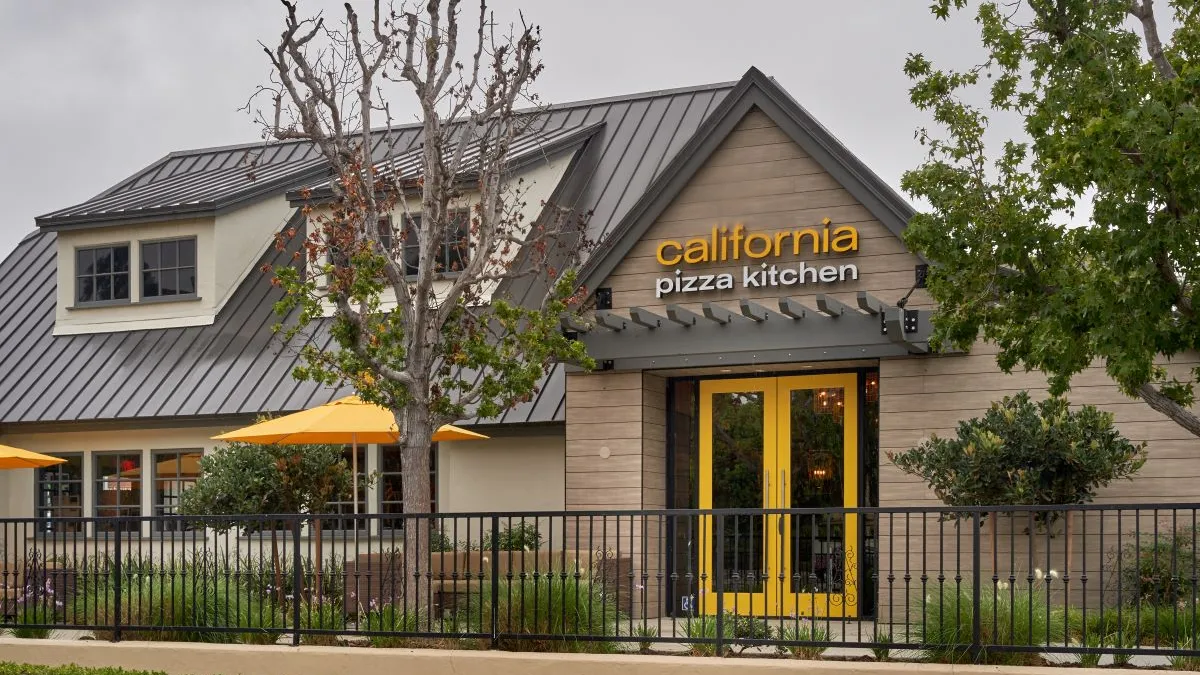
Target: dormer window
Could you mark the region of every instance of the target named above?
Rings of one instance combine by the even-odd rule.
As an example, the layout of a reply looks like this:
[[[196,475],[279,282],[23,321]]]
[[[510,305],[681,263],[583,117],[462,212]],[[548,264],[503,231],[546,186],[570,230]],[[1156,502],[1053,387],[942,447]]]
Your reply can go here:
[[[190,238],[141,243],[141,259],[142,279],[141,298],[146,299],[193,298],[196,294],[196,238]]]
[[[435,271],[444,274],[456,274],[462,270],[469,257],[468,249],[469,235],[469,219],[467,211],[458,211],[451,214],[450,225],[439,250],[435,262]],[[403,258],[406,275],[412,276],[418,273],[420,254],[420,244],[418,237],[421,222],[420,215],[410,215],[412,228],[407,230],[403,247]],[[390,248],[391,236],[396,230],[381,222],[381,239],[385,248]]]
[[[129,261],[130,247],[128,243],[76,249],[76,303],[80,305],[110,304],[127,303],[130,298],[130,277]]]
[[[467,211],[456,211],[451,216],[450,231],[444,239],[435,261],[435,272],[442,274],[456,274],[462,270],[469,257],[469,217]],[[412,277],[419,272],[420,246],[418,237],[421,220],[421,216],[415,214],[405,217],[410,219],[412,227],[406,231],[404,245],[398,252],[402,255],[405,276]],[[391,250],[393,246],[393,239],[397,231],[389,216],[379,219],[378,226],[379,243],[384,250]],[[333,264],[347,265],[350,261],[338,256],[342,253],[332,246],[327,259]]]

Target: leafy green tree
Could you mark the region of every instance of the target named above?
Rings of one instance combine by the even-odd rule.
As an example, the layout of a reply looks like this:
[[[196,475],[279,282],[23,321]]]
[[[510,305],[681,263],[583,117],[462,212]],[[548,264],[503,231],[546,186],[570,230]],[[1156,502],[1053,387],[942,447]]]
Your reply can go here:
[[[903,453],[889,453],[889,459],[901,470],[924,479],[942,502],[950,506],[1054,505],[1083,504],[1094,499],[1097,489],[1115,480],[1130,477],[1144,465],[1145,456],[1144,444],[1136,445],[1120,435],[1113,425],[1113,415],[1088,405],[1072,411],[1067,401],[1056,397],[1034,403],[1026,391],[994,403],[982,417],[960,422],[955,439],[935,437]],[[1056,514],[1043,512],[1038,519],[1054,518]]]
[[[198,516],[197,521],[219,531],[250,527],[267,527],[271,533],[273,567],[276,580],[275,587],[282,592],[282,567],[278,543],[278,521],[249,522],[225,518],[220,516],[299,514],[319,515],[331,511],[330,502],[338,498],[349,498],[352,494],[351,472],[343,456],[343,447],[336,445],[261,445],[235,442],[226,444],[200,458],[200,475],[193,486],[182,494],[180,514]],[[320,517],[313,517],[312,522],[316,544],[315,569],[320,579],[323,554]]]
[[[921,129],[917,137],[930,149],[926,163],[904,175],[901,186],[928,203],[928,210],[913,217],[904,239],[933,263],[928,289],[939,304],[933,339],[935,346],[968,347],[981,337],[999,346],[998,364],[1008,372],[1018,366],[1048,372],[1052,394],[1065,393],[1073,376],[1098,360],[1126,395],[1139,397],[1192,433],[1200,436],[1200,418],[1190,411],[1198,372],[1170,373],[1158,362],[1200,347],[1197,283],[1200,278],[1200,119],[1200,6],[1190,0],[1167,2],[1176,30],[1164,40],[1152,0],[1031,0],[1016,3],[980,2],[976,18],[987,61],[966,70],[940,70],[921,54],[909,55],[904,70],[912,78],[911,101],[934,118],[937,130]],[[999,116],[1022,120],[1024,136],[989,148],[989,119]],[[966,7],[966,0],[934,0],[932,10],[941,19]]]

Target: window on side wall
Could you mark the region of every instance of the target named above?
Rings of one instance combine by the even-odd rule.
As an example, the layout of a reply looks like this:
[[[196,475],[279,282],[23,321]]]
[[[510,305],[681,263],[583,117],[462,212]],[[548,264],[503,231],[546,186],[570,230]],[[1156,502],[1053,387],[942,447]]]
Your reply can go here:
[[[141,484],[142,469],[140,452],[118,452],[116,453],[94,453],[94,494],[95,516],[100,519],[120,517],[137,518],[142,515]],[[96,532],[118,532],[118,523],[104,520],[96,520]],[[138,520],[129,520],[119,523],[121,531],[138,531],[139,525]]]
[[[381,445],[380,450],[380,467],[379,478],[380,500],[380,513],[384,514],[381,524],[382,529],[403,529],[403,519],[395,516],[403,514],[403,492],[402,447],[398,445]],[[431,513],[438,513],[437,470],[438,445],[434,443],[431,448],[429,467],[430,492],[431,498],[430,509]]]
[[[197,293],[196,266],[196,238],[189,238],[141,243],[141,297],[148,300],[165,299],[182,299],[195,298]]]
[[[130,298],[130,247],[128,243],[93,247],[77,248],[75,252],[75,304],[80,305],[113,304],[128,303]]]
[[[182,450],[160,450],[154,452],[153,514],[156,517],[177,515],[179,511],[179,503],[183,493],[194,485],[200,473],[200,459],[203,453],[201,449],[186,449]],[[192,530],[188,523],[177,519],[154,520],[154,530],[164,532]]]
[[[354,510],[354,500],[352,494],[348,493],[328,502],[330,517],[322,518],[322,526],[327,529],[351,531],[355,527]],[[366,476],[367,472],[366,453],[368,445],[360,445],[358,449],[356,481],[358,485],[358,514],[367,514]],[[343,453],[343,459],[348,469],[354,466],[352,459],[353,446],[345,446]],[[367,519],[358,519],[357,524],[358,529],[365,530]]]
[[[62,464],[36,469],[35,481],[36,516],[41,519],[78,518],[83,517],[83,454],[62,454],[57,456],[67,460]],[[39,526],[39,531],[48,533],[83,532],[83,522],[68,522],[45,520]]]

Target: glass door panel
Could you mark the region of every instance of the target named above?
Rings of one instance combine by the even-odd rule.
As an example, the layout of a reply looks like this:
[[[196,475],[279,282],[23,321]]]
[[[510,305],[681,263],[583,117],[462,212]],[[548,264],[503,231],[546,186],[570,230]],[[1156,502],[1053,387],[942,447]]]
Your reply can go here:
[[[828,509],[857,506],[857,375],[837,374],[779,378],[779,434],[778,467],[783,485],[781,507],[792,509]],[[857,515],[824,512],[783,516],[782,567],[785,580],[780,601],[784,613],[805,616],[852,616],[856,613]]]
[[[776,411],[774,380],[768,379],[701,381],[700,432],[700,509],[760,509],[769,506],[771,473],[767,468],[774,465],[774,435]],[[707,544],[700,549],[707,553],[704,563],[705,592],[702,610],[709,614],[716,611],[716,599],[711,592],[716,574],[720,574],[724,609],[732,612],[761,614],[767,611],[766,596],[770,562],[777,549],[777,517],[758,514],[721,514],[719,524],[708,519],[702,528]],[[716,551],[721,551],[721,561],[712,560]],[[721,537],[721,546],[715,546],[717,536]]]

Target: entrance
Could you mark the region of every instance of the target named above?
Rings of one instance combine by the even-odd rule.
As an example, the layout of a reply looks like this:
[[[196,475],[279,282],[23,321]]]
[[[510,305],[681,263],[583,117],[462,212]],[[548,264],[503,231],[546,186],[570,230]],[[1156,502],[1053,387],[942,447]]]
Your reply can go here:
[[[858,506],[858,424],[857,375],[850,373],[713,380],[699,382],[699,507],[703,509],[825,509]],[[858,515],[838,513],[747,513],[713,517],[704,524],[702,611],[713,615],[718,609],[712,581],[719,572],[724,590],[721,602],[725,611],[760,616],[857,616],[858,606]],[[717,535],[722,538],[720,549],[715,544]]]

